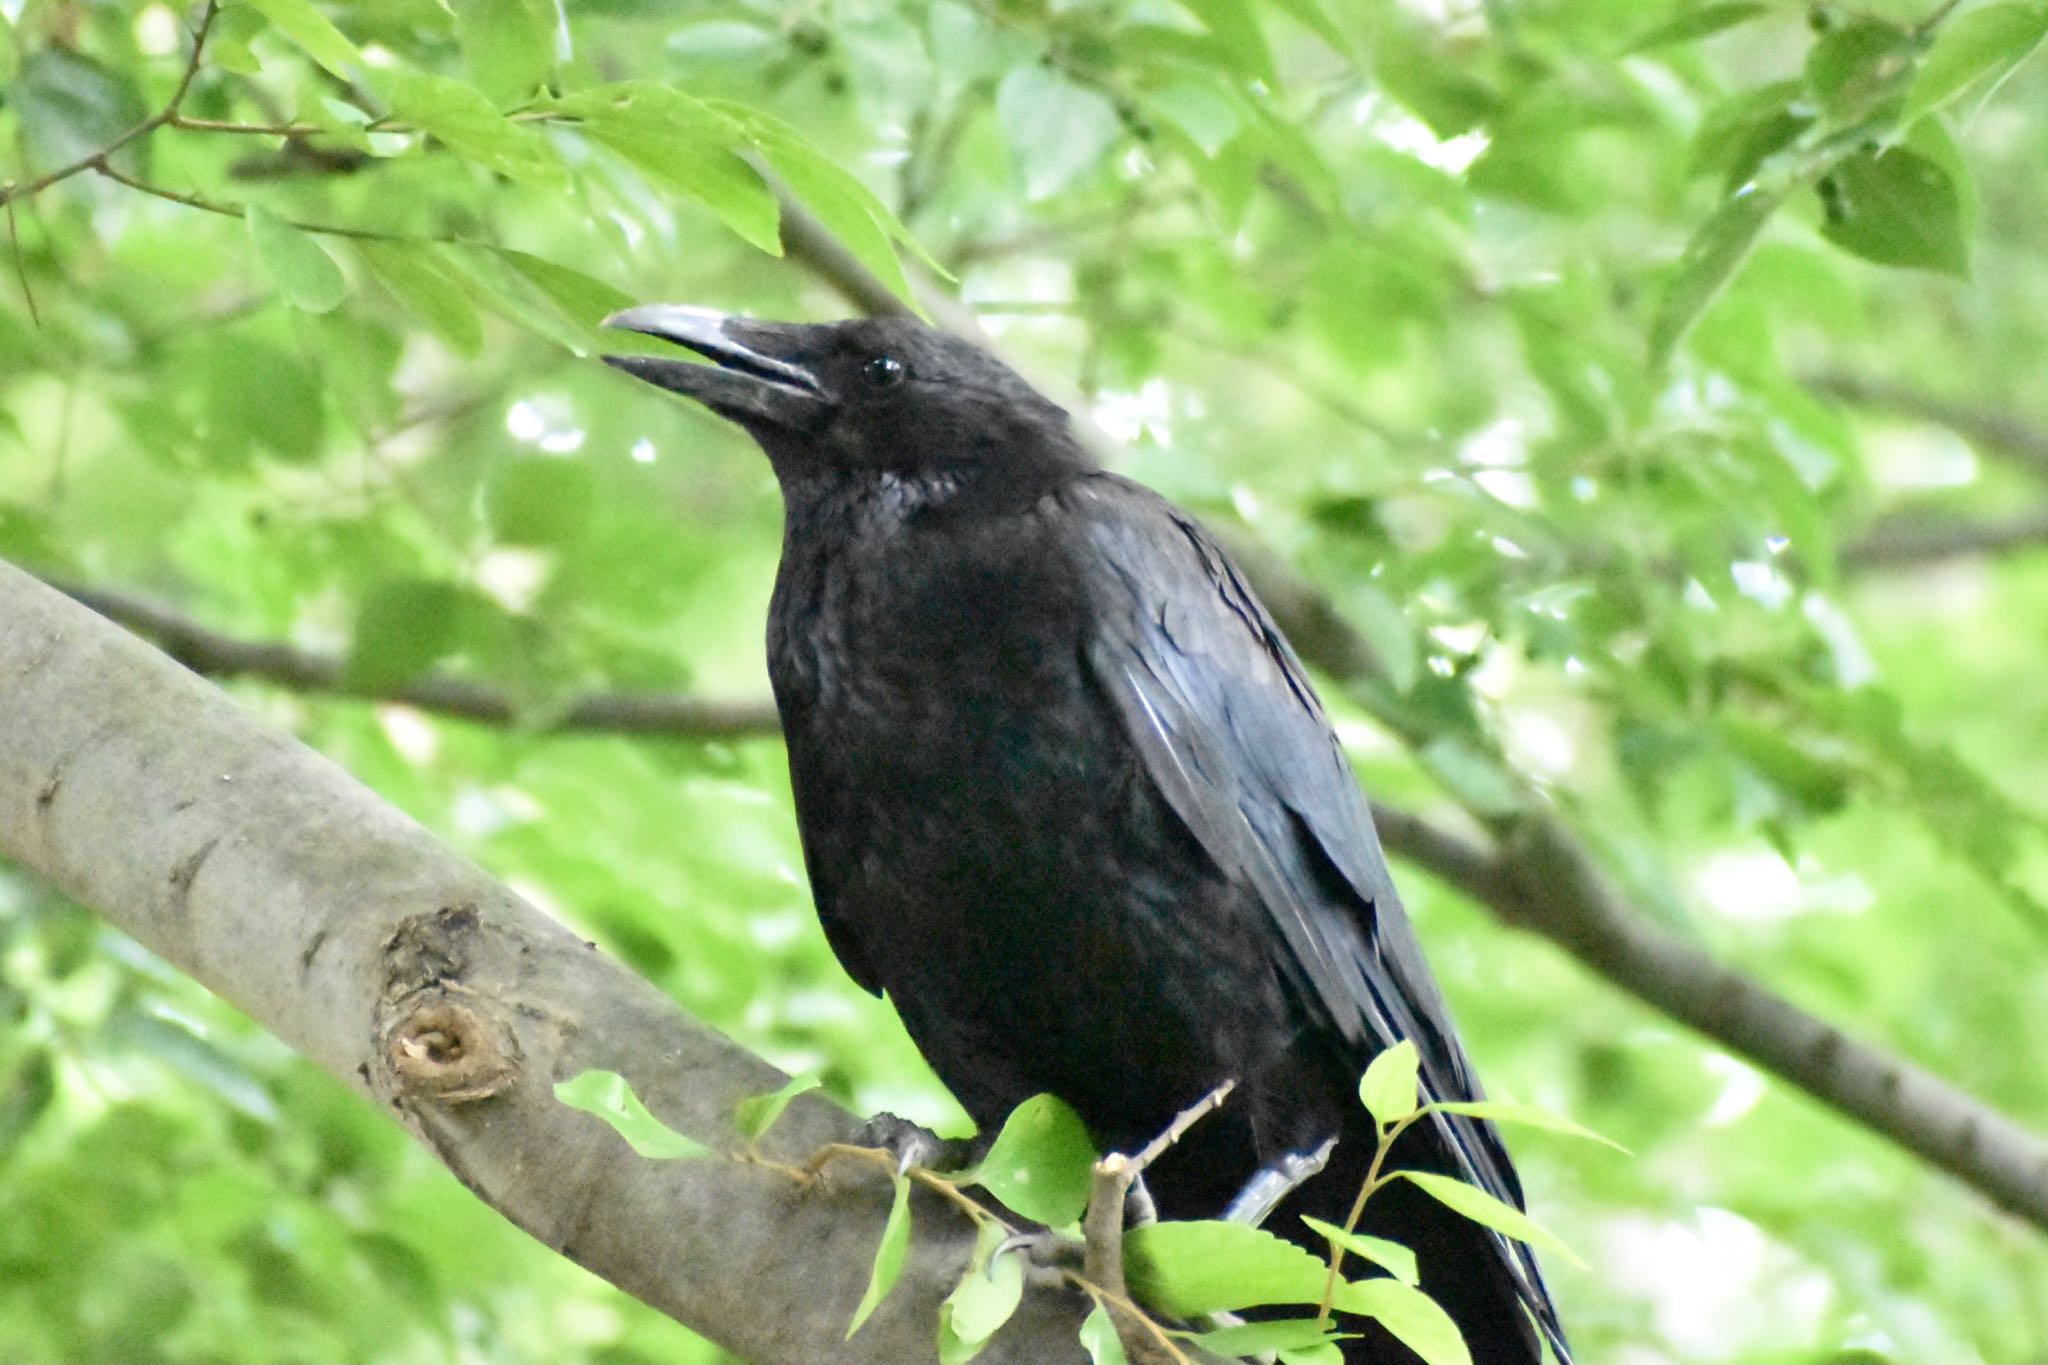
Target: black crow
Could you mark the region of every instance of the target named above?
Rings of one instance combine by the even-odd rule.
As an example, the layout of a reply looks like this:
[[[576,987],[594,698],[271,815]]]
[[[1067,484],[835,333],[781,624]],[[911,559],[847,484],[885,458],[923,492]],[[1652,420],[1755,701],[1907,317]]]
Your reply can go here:
[[[748,320],[691,308],[650,305],[615,314],[610,325],[673,341],[706,358],[606,357],[627,373],[700,402],[746,429],[768,453],[785,502],[784,545],[767,628],[770,677],[783,722],[804,853],[819,915],[837,957],[860,986],[891,998],[918,1046],[985,1133],[1023,1099],[1048,1090],[1069,1102],[1107,1148],[1132,1152],[1226,1077],[1236,1090],[1147,1176],[1165,1217],[1259,1216],[1281,1173],[1338,1140],[1327,1168],[1285,1199],[1267,1225],[1321,1252],[1300,1213],[1341,1222],[1375,1143],[1356,1085],[1370,1059],[1398,1039],[1415,1043],[1428,1097],[1463,1101],[1481,1093],[1393,886],[1363,797],[1300,662],[1223,550],[1193,520],[1145,488],[1097,467],[1073,437],[1066,414],[1000,362],[965,342],[903,317],[805,325]],[[1416,1250],[1425,1287],[1455,1317],[1480,1365],[1526,1365],[1568,1350],[1533,1255],[1397,1182],[1373,1199],[1364,1227]],[[1397,1163],[1448,1172],[1518,1206],[1522,1194],[1508,1154],[1490,1124],[1446,1117],[1411,1129]],[[1347,1361],[1413,1362],[1376,1328],[1348,1349]]]

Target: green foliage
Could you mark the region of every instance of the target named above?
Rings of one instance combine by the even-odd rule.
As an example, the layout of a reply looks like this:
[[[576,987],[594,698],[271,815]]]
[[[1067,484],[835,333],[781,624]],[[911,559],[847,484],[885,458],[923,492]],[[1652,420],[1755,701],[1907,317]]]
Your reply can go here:
[[[617,1131],[640,1156],[652,1159],[690,1159],[710,1155],[710,1149],[661,1123],[645,1106],[622,1074],[592,1069],[554,1085],[555,1098],[568,1107],[597,1116]]]
[[[1444,819],[1558,810],[1646,913],[1853,1035],[1902,1053],[2038,1128],[2048,1124],[2037,966],[2048,925],[2048,702],[2040,688],[2043,557],[2010,552],[1875,569],[1903,528],[1973,528],[2041,504],[2039,461],[1819,383],[1832,375],[1925,391],[2022,428],[2047,423],[2035,360],[2048,351],[2046,8],[2032,2],[1926,3],[1428,5],[1379,0],[1037,6],[882,0],[805,8],[250,0],[221,10],[176,119],[129,141],[91,168],[7,204],[0,234],[0,554],[56,576],[151,595],[213,629],[337,656],[359,691],[450,675],[502,692],[520,724],[491,728],[245,678],[237,693],[724,1030],[853,1107],[962,1125],[890,1014],[843,978],[813,920],[774,743],[544,735],[536,727],[591,690],[761,696],[760,625],[780,524],[767,473],[740,437],[595,365],[607,310],[655,298],[804,318],[844,311],[780,238],[779,185],[891,285],[921,242],[1021,364],[1080,389],[1079,408],[1130,439],[1119,466],[1297,566],[1366,638],[1378,672],[1319,685],[1373,796]],[[504,1227],[382,1117],[79,912],[9,878],[0,905],[0,1359],[718,1361],[723,1357]],[[1546,1264],[1584,1358],[2033,1360],[2048,1349],[2048,1252],[1963,1189],[1626,999],[1401,864],[1399,884],[1488,1087],[1578,1115],[1641,1154],[1625,1162],[1524,1124],[1511,1134],[1537,1216],[1588,1256]],[[197,7],[31,0],[0,11],[0,180],[28,184],[92,157],[168,107]],[[1000,1259],[948,1326],[958,1353],[999,1302]],[[1052,1208],[1071,1220],[1086,1164],[1075,1150]],[[1088,1350],[1121,1357],[1100,1313]]]
[[[981,1163],[962,1180],[981,1185],[1019,1215],[1056,1229],[1077,1222],[1087,1206],[1096,1151],[1083,1125],[1070,1107],[1050,1094],[1026,1100],[1012,1111]]]
[[[904,1174],[893,1176],[894,1193],[890,1209],[873,1259],[869,1282],[847,1328],[846,1335],[850,1340],[887,1296],[900,1277],[907,1256],[911,1229],[910,1196],[911,1184]]]

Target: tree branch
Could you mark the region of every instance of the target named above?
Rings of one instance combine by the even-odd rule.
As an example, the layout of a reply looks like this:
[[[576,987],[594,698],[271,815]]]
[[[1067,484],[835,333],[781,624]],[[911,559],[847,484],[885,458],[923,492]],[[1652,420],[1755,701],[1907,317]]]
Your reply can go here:
[[[209,629],[167,606],[124,592],[51,580],[51,586],[145,638],[194,671],[214,677],[253,677],[300,691],[400,703],[431,712],[494,725],[511,725],[523,717],[505,692],[474,681],[432,674],[394,687],[365,687],[350,681],[343,657],[297,649],[278,642],[246,639]],[[584,697],[543,718],[538,728],[567,731],[660,735],[697,739],[723,739],[779,735],[779,720],[770,701],[717,701],[682,695],[603,693]]]
[[[864,1286],[889,1199],[880,1178],[798,1181],[762,1162],[721,1156],[675,1162],[640,1159],[605,1124],[555,1101],[551,1085],[590,1067],[622,1071],[664,1121],[724,1154],[742,1149],[731,1116],[740,1098],[772,1089],[784,1079],[448,850],[325,759],[254,724],[212,686],[28,575],[0,563],[0,853],[86,903],[398,1117],[476,1193],[544,1244],[761,1365],[897,1365],[934,1360],[937,1307],[969,1262],[974,1226],[921,1192],[909,1264],[895,1292],[851,1341],[840,1340]],[[1032,1293],[981,1359],[1006,1365],[1083,1359],[1075,1334],[1086,1301],[1077,1295]],[[855,1119],[820,1099],[800,1096],[764,1142],[764,1156],[792,1165],[828,1142],[855,1140]]]
[[[219,0],[208,0],[193,36],[193,46],[177,86],[168,102],[161,110],[120,134],[104,146],[74,162],[21,185],[0,185],[0,206],[10,207],[17,202],[31,198],[55,184],[89,170],[106,171],[107,158],[157,129],[177,120],[182,106],[202,63],[206,41],[219,11]]]
[[[1508,921],[1546,937],[1617,986],[1911,1151],[2038,1227],[2048,1229],[2048,1144],[2027,1129],[1918,1066],[1859,1043],[1629,909],[1571,834],[1551,815],[1531,817],[1515,839],[1495,853],[1401,812],[1374,805],[1374,816],[1386,845],[1461,890]]]
[[[1878,571],[1910,567],[1958,559],[2048,548],[2048,505],[2007,517],[1976,521],[1897,516],[1880,521],[1868,534],[1843,548],[1840,562],[1845,572]]]
[[[1904,384],[1836,371],[1824,371],[1807,377],[1807,386],[1845,402],[1887,411],[1947,428],[1988,454],[2000,455],[2035,476],[2048,479],[2048,430],[1999,410],[1944,398]]]

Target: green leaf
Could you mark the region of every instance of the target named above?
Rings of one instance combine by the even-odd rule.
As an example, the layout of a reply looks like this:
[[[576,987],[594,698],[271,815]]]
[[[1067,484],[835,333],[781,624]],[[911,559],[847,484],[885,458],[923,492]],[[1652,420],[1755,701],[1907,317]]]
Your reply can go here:
[[[595,1115],[616,1130],[640,1156],[651,1159],[691,1159],[710,1155],[712,1149],[672,1129],[653,1116],[620,1073],[603,1070],[589,1070],[554,1085],[553,1090],[557,1100],[570,1108]]]
[[[791,126],[746,105],[723,100],[706,103],[737,121],[789,188],[857,258],[903,298],[910,299],[908,283],[891,242],[905,246],[940,278],[951,279],[950,274],[915,240],[892,212],[850,170],[821,152]]]
[[[750,1097],[740,1102],[735,1111],[735,1123],[743,1138],[750,1143],[758,1140],[772,1127],[796,1096],[818,1089],[821,1082],[816,1071],[808,1071],[791,1077],[786,1083],[775,1091]]]
[[[450,272],[444,256],[434,244],[414,241],[390,242],[364,240],[354,243],[358,255],[372,275],[402,303],[412,314],[456,354],[474,357],[482,348],[482,327],[475,307],[460,281]]]
[[[1419,1284],[1419,1273],[1415,1255],[1410,1249],[1396,1242],[1354,1231],[1347,1232],[1341,1227],[1304,1214],[1302,1221],[1336,1246],[1388,1271],[1394,1278],[1407,1285]]]
[[[1199,1333],[1191,1339],[1193,1344],[1208,1352],[1225,1357],[1249,1357],[1282,1350],[1303,1350],[1342,1339],[1329,1325],[1310,1319],[1279,1319],[1226,1327]]]
[[[850,1340],[891,1291],[900,1277],[906,1260],[911,1229],[910,1199],[911,1185],[906,1176],[899,1174],[894,1177],[894,1197],[874,1258],[869,1282],[845,1334]]]
[[[1172,1317],[1183,1318],[1268,1304],[1319,1302],[1328,1280],[1328,1265],[1317,1256],[1262,1229],[1220,1220],[1161,1222],[1128,1230],[1125,1241],[1126,1271],[1132,1292],[1145,1304]]]
[[[1652,367],[1661,370],[1699,317],[1732,280],[1752,250],[1762,230],[1789,192],[1790,185],[1766,186],[1754,183],[1745,185],[1721,204],[1692,237],[1665,289],[1650,331],[1650,359]]]
[[[532,94],[554,66],[556,21],[553,5],[542,0],[460,0],[456,8],[456,29],[465,64],[487,98],[500,105],[516,102]]]
[[[1417,1185],[1434,1198],[1464,1217],[1531,1245],[1548,1250],[1579,1266],[1585,1264],[1568,1246],[1522,1211],[1469,1184],[1451,1177],[1428,1172],[1404,1169],[1392,1173]]]
[[[1652,27],[1628,43],[1624,52],[1638,53],[1703,38],[1764,16],[1770,12],[1769,6],[1749,0],[1732,0],[1726,3],[1681,3],[1675,16]]]
[[[1171,83],[1146,96],[1147,105],[1182,131],[1205,155],[1213,157],[1235,138],[1243,126],[1243,117],[1234,101],[1214,83],[1185,78]]]
[[[1421,1358],[1425,1365],[1471,1365],[1471,1354],[1455,1322],[1431,1297],[1411,1285],[1388,1279],[1371,1279],[1348,1284],[1341,1289],[1335,1303],[1344,1310],[1373,1319]]]
[[[2034,3],[1992,4],[1954,17],[1943,25],[1930,52],[1922,59],[1899,116],[1900,123],[1908,126],[1951,103],[1971,90],[1982,89],[1989,93],[2048,38],[2048,4]]]
[[[252,203],[246,209],[246,230],[260,262],[287,300],[304,311],[323,314],[336,308],[347,294],[347,281],[331,256],[312,235],[281,219],[262,206]]]
[[[1034,64],[1015,68],[1001,81],[996,98],[996,112],[1022,176],[1027,199],[1036,201],[1058,193],[1094,167],[1123,130],[1114,105],[1101,93],[1076,84],[1047,66]]]
[[[1021,1300],[1025,1266],[1022,1254],[993,1255],[1007,1234],[1000,1226],[989,1222],[978,1230],[976,1251],[963,1278],[940,1307],[938,1350],[941,1365],[960,1365],[976,1356],[1013,1313]]]
[[[412,679],[438,660],[459,650],[464,642],[467,604],[463,591],[451,585],[425,579],[407,578],[387,581],[370,590],[358,608],[343,678],[354,688],[371,691],[387,689]]]
[[[1592,1141],[1626,1153],[1630,1149],[1569,1119],[1536,1107],[1510,1102],[1490,1101],[1456,1101],[1433,1103],[1430,1107],[1433,1111],[1482,1119],[1490,1122],[1534,1128]]]
[[[1055,1096],[1044,1094],[1030,1098],[1014,1108],[972,1178],[1021,1216],[1051,1227],[1064,1227],[1078,1220],[1086,1209],[1097,1155],[1085,1128],[1073,1110]]]
[[[1360,1101],[1379,1125],[1384,1128],[1412,1114],[1419,1105],[1419,1052],[1410,1040],[1402,1040],[1378,1053],[1369,1064],[1359,1084]]]
[[[22,64],[19,76],[6,96],[19,121],[26,171],[52,171],[96,153],[149,116],[142,98],[123,76],[84,55],[59,47],[34,50]],[[112,164],[127,174],[139,174],[143,167],[149,139],[143,137],[117,152]]]
[[[1335,51],[1346,56],[1356,56],[1356,45],[1337,26],[1320,0],[1272,0],[1272,4],[1329,44]]]
[[[1822,187],[1827,219],[1822,230],[1825,237],[1852,253],[1881,264],[1927,268],[1959,276],[1968,274],[1968,245],[1963,233],[1964,209],[1958,186],[1946,170],[1933,160],[1907,148],[1895,146],[1874,153],[1862,152],[1841,162]]]
[[[556,102],[555,107],[581,120],[584,135],[628,160],[657,184],[684,193],[704,204],[743,240],[772,255],[781,255],[779,202],[758,171],[737,154],[752,143],[744,128],[730,116],[691,96],[648,81],[586,90]]]
[[[245,0],[249,5],[260,12],[284,35],[333,76],[344,81],[350,80],[352,69],[362,64],[362,55],[352,42],[307,0]]]
[[[406,71],[379,73],[395,117],[434,136],[456,154],[493,172],[543,189],[560,190],[568,185],[567,171],[551,144],[532,128],[506,120],[478,88],[451,78]]]
[[[588,328],[597,328],[606,316],[633,303],[630,296],[606,282],[581,271],[522,251],[500,248],[497,253],[500,259],[539,290],[571,321]]]
[[[1103,1305],[1099,1301],[1083,1322],[1079,1330],[1079,1340],[1088,1353],[1092,1365],[1128,1365],[1128,1360],[1112,1319]]]
[[[1844,124],[1864,117],[1901,94],[1912,73],[1916,40],[1909,31],[1887,22],[1870,18],[1854,18],[1823,36],[1809,52],[1805,68],[1807,82],[1829,112]]]

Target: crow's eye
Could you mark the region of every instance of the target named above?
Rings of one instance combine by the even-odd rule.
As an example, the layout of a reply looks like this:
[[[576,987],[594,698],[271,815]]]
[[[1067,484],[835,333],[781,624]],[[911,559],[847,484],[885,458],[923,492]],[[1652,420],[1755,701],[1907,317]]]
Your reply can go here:
[[[877,390],[887,390],[900,384],[907,375],[903,364],[890,356],[878,355],[866,361],[861,372],[864,381],[869,388]]]

